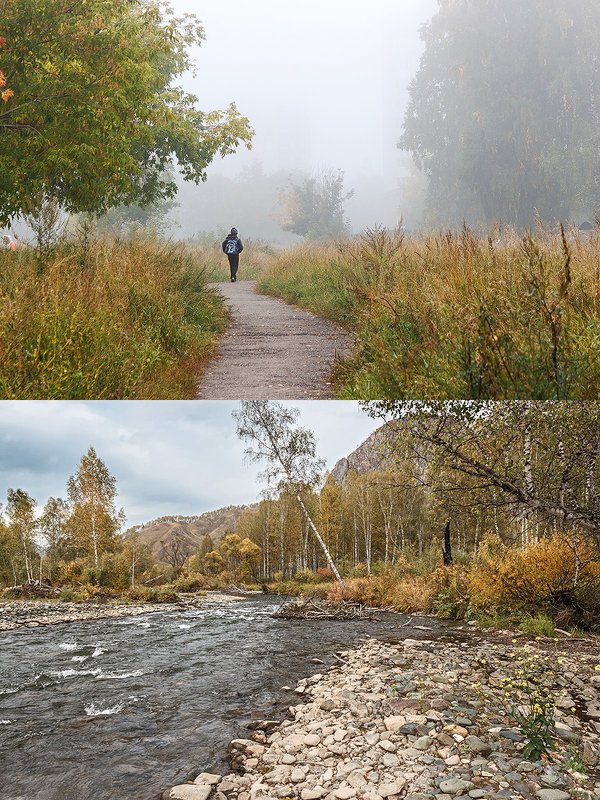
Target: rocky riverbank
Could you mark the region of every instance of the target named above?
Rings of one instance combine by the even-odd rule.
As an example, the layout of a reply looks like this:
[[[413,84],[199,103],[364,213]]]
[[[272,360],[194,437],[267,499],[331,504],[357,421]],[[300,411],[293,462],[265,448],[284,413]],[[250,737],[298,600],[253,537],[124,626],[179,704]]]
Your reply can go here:
[[[149,603],[132,605],[109,601],[101,603],[84,602],[40,601],[0,601],[0,631],[7,631],[19,628],[32,628],[62,623],[112,618],[118,618],[160,612],[172,612],[209,602],[236,602],[240,597],[220,592],[207,592],[206,595],[184,595],[180,603]]]
[[[191,781],[164,791],[163,800],[352,800],[451,800],[458,796],[496,800],[521,797],[530,800],[599,800],[600,791],[600,653],[595,643],[567,644],[567,653],[548,640],[525,643],[498,635],[495,642],[475,638],[456,643],[408,640],[396,645],[371,640],[341,655],[343,663],[324,674],[316,674],[300,682],[295,690],[301,702],[290,707],[288,719],[281,723],[266,720],[259,723],[250,738],[233,740],[228,748],[231,771],[223,776],[204,772]],[[551,758],[526,758],[524,752],[526,741],[507,713],[508,680],[512,681],[523,663],[542,664],[547,671],[546,684],[556,701]]]

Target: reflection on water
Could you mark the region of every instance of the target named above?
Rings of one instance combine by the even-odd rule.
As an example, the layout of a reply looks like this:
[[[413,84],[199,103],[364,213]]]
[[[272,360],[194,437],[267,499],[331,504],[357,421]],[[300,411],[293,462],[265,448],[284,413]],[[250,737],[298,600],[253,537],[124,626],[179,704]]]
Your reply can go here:
[[[77,800],[87,796],[99,800],[156,800],[164,789],[184,779],[191,770],[225,770],[222,758],[229,739],[247,734],[246,726],[252,717],[272,716],[297,697],[280,688],[333,663],[333,651],[353,645],[359,638],[370,635],[388,639],[436,637],[445,633],[443,624],[427,621],[428,630],[415,629],[404,617],[385,614],[373,622],[306,622],[274,620],[270,615],[280,603],[267,597],[230,604],[212,604],[200,609],[14,631],[2,634],[0,652],[0,770],[3,796],[15,800]],[[325,666],[309,663],[315,656],[324,660]]]

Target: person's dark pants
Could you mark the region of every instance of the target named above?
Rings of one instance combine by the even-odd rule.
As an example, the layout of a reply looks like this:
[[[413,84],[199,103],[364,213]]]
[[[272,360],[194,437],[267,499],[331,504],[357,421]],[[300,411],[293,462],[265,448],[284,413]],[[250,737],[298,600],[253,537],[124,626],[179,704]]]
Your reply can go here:
[[[228,254],[228,258],[230,267],[231,278],[235,280],[239,265],[239,254]]]

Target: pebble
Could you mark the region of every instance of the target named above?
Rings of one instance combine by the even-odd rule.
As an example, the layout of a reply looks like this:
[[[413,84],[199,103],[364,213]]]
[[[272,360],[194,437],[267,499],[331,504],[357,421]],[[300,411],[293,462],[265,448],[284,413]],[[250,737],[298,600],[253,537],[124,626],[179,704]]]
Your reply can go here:
[[[570,800],[565,788],[573,780],[562,768],[568,756],[567,743],[583,737],[582,755],[591,766],[600,759],[600,726],[596,720],[574,724],[558,710],[556,756],[552,764],[523,759],[523,734],[511,727],[499,701],[502,677],[510,666],[511,645],[498,645],[496,654],[488,643],[479,639],[477,645],[427,641],[386,644],[372,640],[341,654],[344,663],[328,673],[311,676],[297,683],[302,695],[289,710],[289,717],[279,727],[256,728],[250,739],[232,740],[228,752],[237,771],[222,778],[212,773],[201,773],[194,783],[174,787],[171,792],[182,791],[181,800],[281,800],[288,797],[303,800],[449,800],[467,795],[472,800],[498,800],[520,796],[538,800]],[[600,703],[600,681],[590,682],[590,673],[595,677],[594,662],[582,667],[577,658],[571,660],[574,678],[569,679],[569,690],[584,709],[583,696],[588,704]],[[581,800],[600,800],[600,786],[591,775],[577,776]],[[488,684],[475,659],[485,657],[494,678]],[[475,680],[484,683],[485,704],[472,686]],[[164,800],[179,800],[179,796],[164,793]],[[413,697],[389,696],[406,691]],[[411,691],[418,686],[418,697]]]

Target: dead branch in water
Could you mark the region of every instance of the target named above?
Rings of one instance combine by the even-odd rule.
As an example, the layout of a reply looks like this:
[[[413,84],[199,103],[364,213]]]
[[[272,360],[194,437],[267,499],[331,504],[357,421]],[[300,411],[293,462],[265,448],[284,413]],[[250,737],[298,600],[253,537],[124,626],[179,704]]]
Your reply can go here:
[[[272,616],[276,618],[289,619],[303,619],[307,620],[316,619],[339,620],[372,620],[375,610],[358,603],[346,602],[340,604],[327,601],[319,601],[311,599],[300,602],[290,602],[279,608]]]

